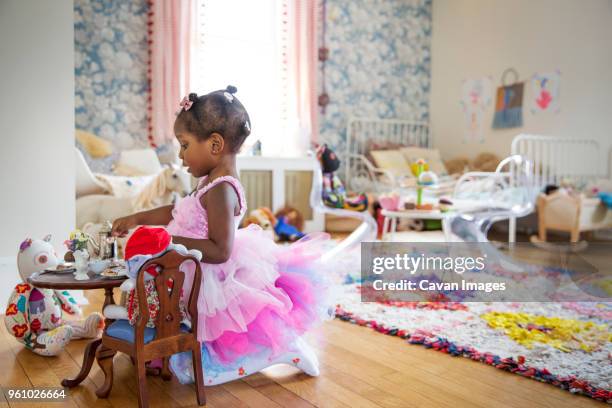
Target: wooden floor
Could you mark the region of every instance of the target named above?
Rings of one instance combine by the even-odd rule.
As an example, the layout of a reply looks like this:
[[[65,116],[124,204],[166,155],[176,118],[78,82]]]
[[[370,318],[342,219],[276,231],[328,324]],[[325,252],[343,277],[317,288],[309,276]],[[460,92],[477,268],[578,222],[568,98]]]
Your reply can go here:
[[[418,346],[410,345],[396,337],[386,336],[366,328],[335,320],[327,323],[307,337],[320,356],[322,375],[317,378],[311,378],[288,366],[277,366],[239,381],[207,388],[208,407],[393,407],[555,407],[596,407],[604,404],[585,397],[573,395],[566,391],[512,374],[463,358],[456,358]],[[86,341],[74,341],[59,357],[40,357],[25,349],[8,334],[4,325],[0,323],[0,386],[5,387],[58,387],[62,378],[74,376],[79,370]],[[137,406],[135,370],[126,356],[119,354],[115,357],[115,382],[108,400],[96,398],[95,389],[103,383],[103,374],[95,363],[89,377],[78,387],[69,391],[69,397],[62,403],[9,403],[1,395],[0,407],[112,407],[121,408]],[[160,378],[148,377],[150,407],[197,407],[194,387],[179,384],[176,380],[165,382]],[[94,291],[88,294],[91,304],[85,307],[86,312],[99,311],[103,300],[102,291]]]

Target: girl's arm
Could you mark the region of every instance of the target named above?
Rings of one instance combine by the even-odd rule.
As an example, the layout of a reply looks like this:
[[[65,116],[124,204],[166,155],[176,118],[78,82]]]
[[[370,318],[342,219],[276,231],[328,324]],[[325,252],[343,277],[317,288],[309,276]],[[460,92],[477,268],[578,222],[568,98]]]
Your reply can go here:
[[[238,198],[234,189],[229,183],[221,183],[214,187],[201,197],[202,206],[206,209],[208,217],[208,239],[197,239],[175,236],[172,238],[174,243],[185,245],[188,249],[196,249],[201,251],[203,255],[202,262],[214,264],[223,263],[229,259],[233,246],[235,228],[234,214],[238,204]]]
[[[129,230],[139,225],[167,225],[172,219],[172,213],[173,205],[166,206],[160,207],[154,209],[133,214],[116,219],[113,223],[112,230],[112,235],[117,236],[125,236]]]

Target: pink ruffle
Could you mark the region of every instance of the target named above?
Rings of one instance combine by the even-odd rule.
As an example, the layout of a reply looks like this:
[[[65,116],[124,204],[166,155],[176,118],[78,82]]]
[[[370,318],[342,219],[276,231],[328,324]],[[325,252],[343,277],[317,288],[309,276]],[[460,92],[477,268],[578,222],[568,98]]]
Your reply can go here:
[[[209,343],[213,351],[224,361],[230,361],[241,356],[255,352],[262,347],[270,348],[275,353],[283,350],[286,345],[304,332],[323,317],[321,307],[326,284],[316,276],[321,266],[318,261],[322,252],[322,244],[328,239],[325,235],[311,236],[290,246],[278,246],[258,226],[251,226],[237,231],[232,255],[226,263],[215,265],[201,263],[203,276],[198,303],[198,340]],[[185,265],[185,294],[190,293],[194,267]]]

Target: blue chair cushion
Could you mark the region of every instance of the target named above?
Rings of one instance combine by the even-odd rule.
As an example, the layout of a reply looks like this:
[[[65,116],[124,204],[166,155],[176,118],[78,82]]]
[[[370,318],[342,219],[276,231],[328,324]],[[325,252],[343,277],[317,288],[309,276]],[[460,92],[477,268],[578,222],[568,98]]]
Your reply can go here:
[[[111,337],[112,337],[133,343],[135,340],[135,327],[129,324],[129,321],[125,319],[120,319],[111,324],[106,330],[106,334]],[[144,334],[144,343],[147,344],[155,338],[156,333],[156,329],[147,327],[146,326]],[[189,332],[189,327],[184,324],[181,324],[181,330],[184,332]]]

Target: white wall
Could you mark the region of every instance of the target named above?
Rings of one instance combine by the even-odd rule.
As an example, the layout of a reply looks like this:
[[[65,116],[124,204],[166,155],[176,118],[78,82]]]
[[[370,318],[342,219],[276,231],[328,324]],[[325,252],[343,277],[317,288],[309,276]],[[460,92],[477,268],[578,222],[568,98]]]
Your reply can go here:
[[[26,237],[41,238],[48,233],[53,234],[53,245],[60,251],[62,242],[74,227],[75,218],[74,197],[74,63],[73,0],[40,1],[36,0],[1,0],[0,5],[0,175],[0,272],[3,279],[17,279],[14,263],[19,244]],[[3,288],[12,283],[3,281]]]
[[[509,154],[512,137],[522,132],[529,133],[597,139],[602,147],[602,166],[607,159],[612,139],[612,0],[433,0],[431,124],[435,147],[440,149],[445,160],[461,155],[471,157],[482,151],[491,151],[503,157]],[[511,66],[519,72],[521,80],[528,80],[535,72],[549,72],[559,68],[562,74],[560,92],[561,110],[559,114],[547,112],[534,115],[529,111],[528,98],[532,93],[526,82],[526,96],[523,107],[523,128],[496,130],[491,129],[494,107],[494,99],[485,116],[485,143],[463,143],[464,121],[460,103],[461,80],[491,75],[495,89],[500,84],[502,71]]]

